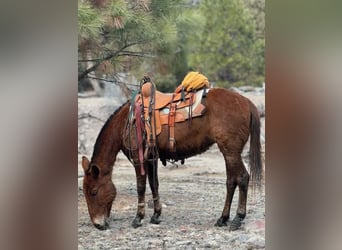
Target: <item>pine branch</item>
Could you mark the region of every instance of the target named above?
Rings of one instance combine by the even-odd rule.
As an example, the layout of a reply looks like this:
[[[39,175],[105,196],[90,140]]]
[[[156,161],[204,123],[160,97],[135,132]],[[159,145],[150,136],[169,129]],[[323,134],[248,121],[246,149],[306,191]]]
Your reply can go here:
[[[131,56],[142,57],[153,58],[156,56],[154,55],[142,52],[123,51],[116,56]],[[84,59],[78,60],[79,63],[84,62],[96,62],[103,61],[103,58],[99,58],[95,59]]]
[[[138,44],[137,42],[133,42],[125,45],[121,48],[115,52],[113,53],[111,53],[105,57],[97,61],[98,62],[91,67],[87,69],[78,75],[78,81],[79,81],[85,78],[89,73],[94,71],[100,66],[102,62],[110,59],[119,55],[125,49],[131,46]]]

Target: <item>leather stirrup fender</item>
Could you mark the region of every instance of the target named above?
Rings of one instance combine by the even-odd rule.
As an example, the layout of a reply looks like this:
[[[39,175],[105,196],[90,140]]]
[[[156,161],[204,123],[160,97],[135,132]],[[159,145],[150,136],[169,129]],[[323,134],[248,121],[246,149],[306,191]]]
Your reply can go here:
[[[170,107],[169,120],[168,127],[169,125],[169,148],[171,152],[175,152],[175,143],[176,145],[175,138],[175,133],[174,129],[175,125],[175,119],[177,104],[175,103],[171,103]]]

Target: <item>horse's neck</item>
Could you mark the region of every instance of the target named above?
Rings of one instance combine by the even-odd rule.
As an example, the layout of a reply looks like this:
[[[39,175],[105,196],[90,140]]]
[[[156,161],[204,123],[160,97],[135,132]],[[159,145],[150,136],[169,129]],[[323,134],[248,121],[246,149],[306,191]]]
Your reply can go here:
[[[98,137],[97,137],[92,158],[92,161],[95,163],[96,162],[103,167],[107,167],[111,170],[115,162],[117,154],[121,149],[123,144],[122,139],[122,133],[128,114],[128,110],[125,105],[122,109],[110,116],[101,130]]]

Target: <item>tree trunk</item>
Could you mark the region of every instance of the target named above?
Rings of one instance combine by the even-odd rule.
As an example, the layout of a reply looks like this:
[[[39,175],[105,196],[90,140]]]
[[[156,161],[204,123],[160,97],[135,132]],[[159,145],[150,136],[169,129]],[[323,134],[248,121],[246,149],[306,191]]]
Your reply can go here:
[[[103,95],[103,91],[98,81],[98,80],[90,78],[89,77],[89,81],[92,87],[95,92],[95,93],[97,96],[101,96]],[[90,60],[92,59],[92,57],[90,51],[89,52],[88,50],[86,59],[89,60],[86,64],[88,69],[89,68],[90,68],[94,66],[94,62]]]

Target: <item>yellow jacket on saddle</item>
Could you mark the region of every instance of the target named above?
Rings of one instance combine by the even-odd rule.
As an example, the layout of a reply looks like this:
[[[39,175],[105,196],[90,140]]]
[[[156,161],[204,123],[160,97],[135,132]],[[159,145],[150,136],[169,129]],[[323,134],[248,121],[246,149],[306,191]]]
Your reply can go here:
[[[197,72],[192,71],[187,74],[180,85],[176,88],[175,92],[178,93],[184,88],[184,90],[188,92],[204,88],[204,87],[209,88],[209,83],[208,79],[204,75]]]

